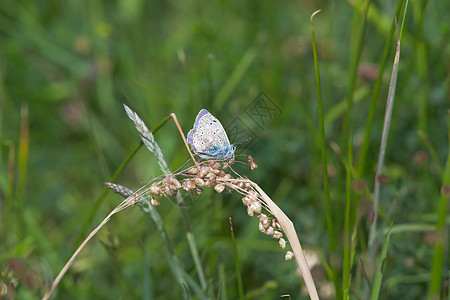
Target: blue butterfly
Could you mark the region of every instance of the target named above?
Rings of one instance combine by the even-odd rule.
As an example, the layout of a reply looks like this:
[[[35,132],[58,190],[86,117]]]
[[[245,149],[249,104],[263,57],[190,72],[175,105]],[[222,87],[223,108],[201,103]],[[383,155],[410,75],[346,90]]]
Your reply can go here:
[[[191,129],[187,136],[187,141],[191,146],[194,153],[202,158],[209,159],[227,159],[234,158],[235,146],[230,144],[228,137],[220,121],[212,115],[207,110],[203,109],[197,115],[192,131]]]

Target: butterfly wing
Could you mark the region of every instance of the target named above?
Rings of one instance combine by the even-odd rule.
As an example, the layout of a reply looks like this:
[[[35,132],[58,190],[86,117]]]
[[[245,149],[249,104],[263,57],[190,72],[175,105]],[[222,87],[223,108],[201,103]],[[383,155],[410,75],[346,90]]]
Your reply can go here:
[[[230,144],[226,132],[223,127],[219,120],[212,115],[213,114],[207,113],[209,114],[204,115],[202,119],[200,121],[203,126],[207,128],[205,138],[208,139],[208,142],[214,142],[216,146],[223,145],[228,145]]]
[[[192,130],[188,134],[187,139],[195,154],[196,154],[203,158],[229,158],[230,154],[230,149],[234,149],[230,144],[226,133],[220,121],[212,115],[206,110],[202,109],[197,116]]]
[[[200,131],[198,127],[199,123],[203,116],[210,113],[205,109],[202,109],[198,114],[195,120],[193,128],[188,132],[187,139],[187,143],[191,146],[193,151],[197,154],[199,150],[197,150],[200,145],[199,144],[199,140],[200,136],[199,135],[199,131]],[[194,142],[195,139],[195,144]]]

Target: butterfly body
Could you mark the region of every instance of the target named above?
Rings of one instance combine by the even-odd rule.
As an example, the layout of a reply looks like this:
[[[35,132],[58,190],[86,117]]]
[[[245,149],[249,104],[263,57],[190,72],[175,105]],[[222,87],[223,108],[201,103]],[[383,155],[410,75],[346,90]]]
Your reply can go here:
[[[187,141],[191,146],[194,153],[202,158],[209,159],[229,159],[234,157],[235,146],[230,144],[226,133],[220,121],[212,115],[207,110],[203,109],[197,115],[192,131],[191,129],[187,136]]]

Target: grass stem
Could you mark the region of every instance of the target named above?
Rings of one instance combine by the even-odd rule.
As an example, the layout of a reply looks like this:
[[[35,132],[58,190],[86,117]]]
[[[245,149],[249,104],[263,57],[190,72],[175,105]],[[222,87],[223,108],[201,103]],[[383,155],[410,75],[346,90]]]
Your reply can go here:
[[[239,299],[244,300],[244,292],[242,278],[239,266],[239,263],[237,249],[236,241],[234,233],[234,230],[231,217],[229,218],[230,228],[230,232],[232,240],[234,256],[236,272],[236,278],[238,287]]]
[[[448,112],[448,152],[446,164],[441,191],[441,195],[437,213],[436,244],[435,242],[431,271],[431,281],[430,281],[428,298],[429,300],[438,299],[441,291],[443,279],[442,278],[445,270],[444,257],[444,251],[448,251],[448,229],[446,225],[446,219],[448,207],[447,207],[450,196],[450,109]]]
[[[400,40],[398,36],[398,30],[397,32],[397,44],[390,84],[385,113],[383,129],[381,140],[378,160],[376,172],[375,176],[374,189],[374,196],[373,207],[374,219],[370,229],[369,238],[369,248],[373,248],[375,240],[377,227],[378,210],[379,200],[380,186],[380,182],[379,178],[381,174],[384,163],[385,154],[392,113],[394,103],[399,61],[400,57]],[[372,249],[372,253],[374,253],[375,249]]]
[[[323,178],[324,192],[325,202],[326,222],[328,234],[330,251],[333,252],[336,250],[336,239],[334,231],[333,221],[331,211],[331,206],[329,184],[328,173],[327,166],[328,168],[327,159],[326,149],[325,134],[324,125],[323,108],[323,104],[321,90],[320,72],[319,68],[317,52],[317,48],[315,38],[313,22],[313,17],[321,11],[319,10],[311,14],[311,23],[312,41],[314,61],[316,81],[317,99],[319,120],[320,134],[320,142],[321,150],[322,166]]]

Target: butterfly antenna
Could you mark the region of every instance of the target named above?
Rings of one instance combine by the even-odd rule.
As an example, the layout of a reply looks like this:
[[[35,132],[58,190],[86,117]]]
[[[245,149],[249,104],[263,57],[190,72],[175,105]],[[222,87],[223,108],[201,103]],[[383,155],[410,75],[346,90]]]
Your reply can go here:
[[[234,143],[234,145],[240,145],[252,140],[252,137],[248,137],[248,138],[242,141]]]
[[[190,159],[189,159],[185,162],[178,168],[173,172],[174,175],[178,175],[183,172],[187,170],[185,169],[184,169],[187,164],[189,163]]]
[[[187,143],[186,139],[179,123],[175,114],[173,113],[172,113],[168,116],[173,119],[179,131],[182,138],[189,153],[192,159],[196,165],[199,170],[200,170],[200,168],[193,155]]]

